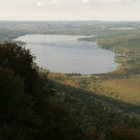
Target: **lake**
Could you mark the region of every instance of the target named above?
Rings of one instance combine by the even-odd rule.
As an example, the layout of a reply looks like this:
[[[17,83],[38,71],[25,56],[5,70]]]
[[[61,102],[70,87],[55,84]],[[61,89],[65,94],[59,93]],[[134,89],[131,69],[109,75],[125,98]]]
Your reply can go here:
[[[31,49],[31,54],[34,54],[36,57],[36,62],[38,66],[48,69],[53,72],[70,73],[93,74],[105,73],[109,72],[114,71],[119,64],[119,63],[114,62],[114,56],[115,56],[114,52],[97,47],[95,43],[91,42],[77,41],[77,38],[80,38],[84,36],[63,35],[50,35],[32,34],[28,34],[24,36],[21,36],[15,39],[17,41],[22,41],[28,43],[25,45],[26,49]]]

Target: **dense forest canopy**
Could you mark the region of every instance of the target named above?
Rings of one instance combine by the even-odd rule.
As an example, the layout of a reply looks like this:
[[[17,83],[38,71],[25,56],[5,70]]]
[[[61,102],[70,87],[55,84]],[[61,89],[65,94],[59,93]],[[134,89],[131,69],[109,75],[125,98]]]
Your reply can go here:
[[[70,139],[84,139],[84,135],[79,131],[77,126],[74,123],[74,119],[70,115],[68,111],[60,104],[56,102],[49,101],[49,99],[53,94],[53,88],[47,79],[47,72],[41,73],[38,68],[34,63],[34,56],[31,55],[29,50],[23,48],[14,43],[6,43],[0,45],[0,53],[1,51],[0,60],[0,108],[1,112],[0,119],[1,117],[0,130],[0,139],[4,140],[6,139],[29,140],[33,139],[34,140],[41,140]]]
[[[0,116],[1,120],[0,125],[0,139],[5,140],[56,140],[113,140],[140,140],[140,69],[140,41],[140,22],[111,22],[89,21],[78,21],[68,22],[64,21],[58,22],[26,22],[0,21],[0,104],[0,108],[1,112]],[[14,42],[12,39],[25,34],[35,34],[33,33],[44,34],[58,34],[81,35],[87,35],[87,38],[77,39],[80,41],[93,41],[100,47],[111,50],[119,54],[115,56],[114,60],[122,64],[115,71],[106,74],[85,76],[72,74],[53,73],[37,66],[34,61],[37,56],[33,56],[30,51],[19,45],[23,45],[27,42]]]

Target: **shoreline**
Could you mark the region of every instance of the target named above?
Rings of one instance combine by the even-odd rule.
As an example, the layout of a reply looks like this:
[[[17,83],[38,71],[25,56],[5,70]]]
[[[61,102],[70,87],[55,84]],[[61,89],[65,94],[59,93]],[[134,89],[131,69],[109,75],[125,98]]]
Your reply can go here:
[[[118,66],[115,68],[115,70],[109,72],[103,73],[88,74],[74,73],[66,73],[64,72],[62,73],[70,76],[76,76],[87,77],[91,77],[97,75],[105,75],[115,71],[116,70]],[[28,33],[26,34],[20,35],[15,38],[11,39],[11,40],[20,45],[23,46],[27,44],[26,42],[23,42],[19,40],[15,41],[14,39],[16,39],[21,36],[30,35],[37,35],[35,34],[40,35],[59,35],[57,34],[50,34],[42,33],[44,34],[38,33]],[[91,41],[87,40],[89,41],[85,40],[78,40],[81,39],[85,39],[83,38],[77,38],[75,39],[79,42],[80,41],[88,42],[92,42],[95,43],[98,48],[102,48],[102,49],[110,51],[114,53],[115,54],[114,58],[114,62],[118,63],[120,67],[121,63],[116,61],[115,62],[115,57],[116,55],[114,51],[104,48],[103,48],[100,46],[98,46],[98,42],[96,40],[95,42]],[[83,35],[69,35],[70,36],[81,36],[86,37]],[[64,36],[66,35],[67,37],[68,35],[66,34],[64,35],[64,34],[60,34],[61,37],[61,35]],[[89,37],[88,35],[87,39]]]

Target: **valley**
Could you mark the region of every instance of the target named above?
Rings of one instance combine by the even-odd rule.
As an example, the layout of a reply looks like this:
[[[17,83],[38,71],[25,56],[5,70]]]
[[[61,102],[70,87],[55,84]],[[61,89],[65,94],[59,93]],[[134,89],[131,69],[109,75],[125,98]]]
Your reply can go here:
[[[123,136],[124,140],[140,140],[140,22],[110,22],[92,21],[50,22],[14,22],[0,21],[0,40],[1,44],[7,41],[14,42],[14,39],[20,36],[28,34],[60,35],[77,35],[84,36],[84,38],[78,38],[79,42],[85,41],[86,42],[95,42],[98,47],[112,51],[117,54],[113,57],[115,61],[121,63],[115,70],[106,73],[90,74],[91,75],[86,74],[70,72],[67,73],[53,72],[46,68],[40,67],[36,64],[35,68],[42,79],[43,78],[46,83],[50,82],[52,84],[54,93],[52,96],[48,95],[47,104],[50,110],[48,119],[51,123],[50,124],[52,133],[59,136],[64,132],[67,137],[66,128],[72,132],[71,136],[77,135],[72,130],[67,120],[72,120],[75,125],[75,130],[79,139],[82,134],[84,135],[83,140],[87,139],[86,136],[90,140],[111,140],[113,139],[120,140]],[[54,130],[60,126],[62,128],[59,134]],[[71,115],[69,119],[65,116],[67,111]],[[44,95],[42,92],[42,97],[40,97],[40,101],[44,101]],[[40,112],[36,109],[37,105],[33,107],[36,112]],[[38,114],[45,120],[43,114]],[[45,126],[43,126],[43,130],[45,131]],[[64,125],[66,120],[67,126]],[[40,106],[45,107],[41,103]],[[61,120],[64,116],[65,120]],[[54,112],[58,110],[57,114]],[[53,136],[49,136],[53,139]],[[49,122],[45,121],[46,124]]]

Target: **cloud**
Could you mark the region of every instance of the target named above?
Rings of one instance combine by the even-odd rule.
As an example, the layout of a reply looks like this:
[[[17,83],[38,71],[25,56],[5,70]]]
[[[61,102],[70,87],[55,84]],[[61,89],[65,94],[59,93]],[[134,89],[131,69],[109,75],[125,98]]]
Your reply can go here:
[[[80,2],[81,4],[81,0],[52,0],[51,3],[52,4],[56,7],[64,5],[68,5],[74,3],[79,3]],[[88,1],[90,0],[86,0]]]
[[[64,5],[64,2],[61,0],[54,0],[50,3],[56,6],[54,7],[57,7],[61,5]]]
[[[56,7],[67,5],[74,4],[79,4],[84,3],[82,4],[91,3],[111,3],[109,4],[114,3],[114,4],[119,3],[131,3],[140,2],[140,0],[47,0],[47,3],[46,0],[42,0],[38,2],[37,5],[39,6],[52,5]]]
[[[38,6],[42,6],[53,5],[56,7],[64,5],[66,5],[77,2],[78,1],[80,0],[47,0],[47,2],[44,0],[40,0],[42,1],[38,1],[36,5]]]
[[[39,6],[43,6],[45,4],[39,1],[37,4]]]
[[[89,0],[83,0],[83,3],[89,3],[91,1]]]

